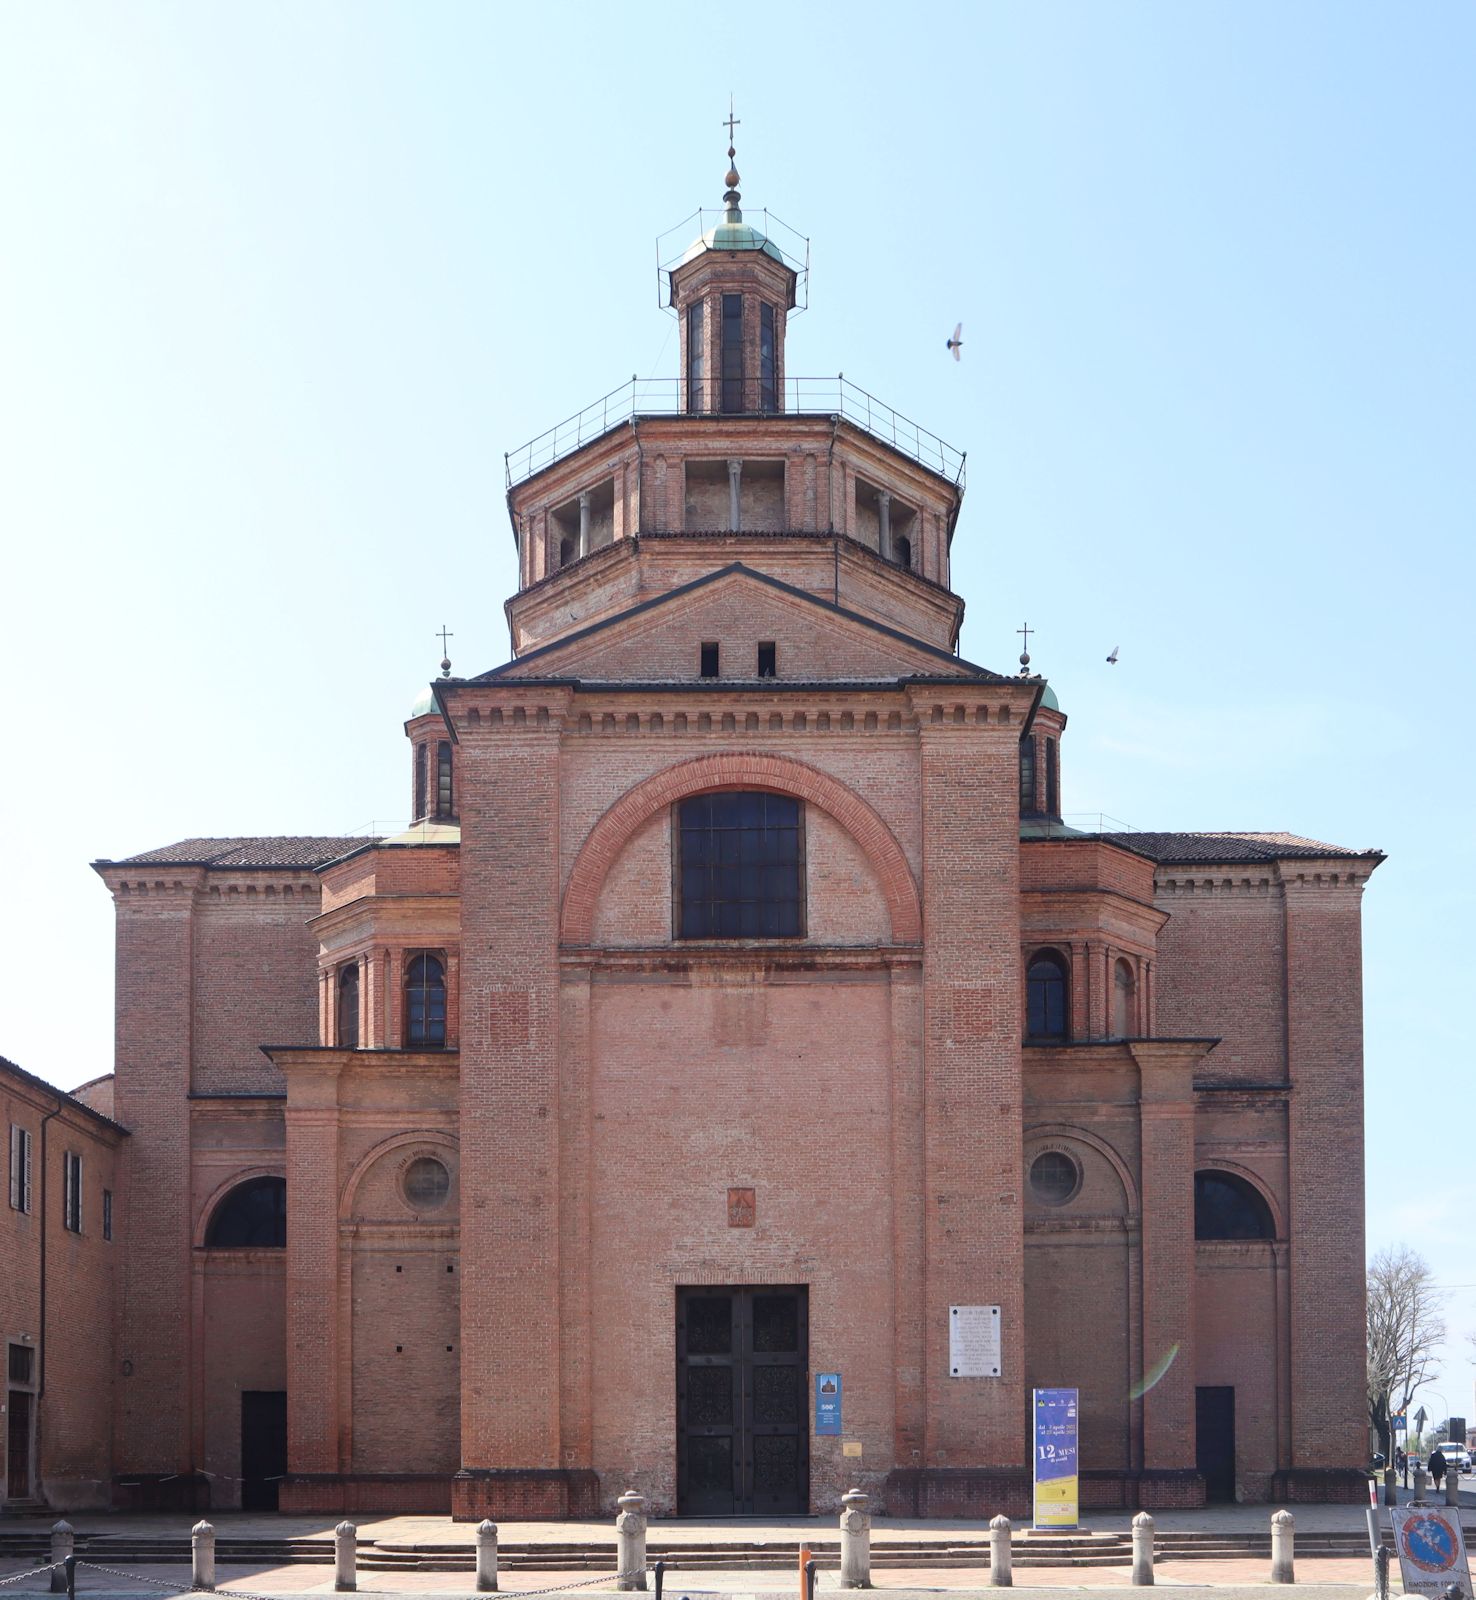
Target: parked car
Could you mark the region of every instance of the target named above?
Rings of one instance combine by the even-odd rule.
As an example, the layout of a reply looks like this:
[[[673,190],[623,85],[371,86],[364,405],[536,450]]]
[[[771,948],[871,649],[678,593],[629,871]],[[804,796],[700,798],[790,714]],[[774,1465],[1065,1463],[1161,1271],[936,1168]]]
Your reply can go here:
[[[1462,1474],[1472,1473],[1472,1457],[1464,1445],[1451,1442],[1442,1443],[1439,1447],[1445,1458],[1448,1471],[1453,1469]]]

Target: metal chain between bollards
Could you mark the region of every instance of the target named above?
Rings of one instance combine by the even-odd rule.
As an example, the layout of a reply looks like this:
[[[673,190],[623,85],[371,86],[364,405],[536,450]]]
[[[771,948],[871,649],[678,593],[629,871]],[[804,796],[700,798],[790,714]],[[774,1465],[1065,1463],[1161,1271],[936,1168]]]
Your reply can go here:
[[[77,1564],[79,1568],[84,1566],[127,1581],[167,1590],[176,1594],[216,1592],[228,1595],[234,1600],[281,1600],[281,1596],[265,1596],[234,1588],[209,1590],[192,1583],[182,1584],[156,1579],[111,1568],[95,1562],[78,1560]],[[529,1597],[556,1594],[611,1583],[613,1575],[603,1573],[593,1578],[576,1583],[558,1584],[543,1588],[518,1591],[499,1591],[502,1600],[529,1600]],[[3,1579],[0,1583],[7,1583],[52,1570],[49,1564],[33,1573],[20,1574],[13,1578]]]
[[[41,1567],[24,1572],[0,1578],[0,1586],[14,1584],[29,1578],[51,1573],[57,1563],[49,1563]]]

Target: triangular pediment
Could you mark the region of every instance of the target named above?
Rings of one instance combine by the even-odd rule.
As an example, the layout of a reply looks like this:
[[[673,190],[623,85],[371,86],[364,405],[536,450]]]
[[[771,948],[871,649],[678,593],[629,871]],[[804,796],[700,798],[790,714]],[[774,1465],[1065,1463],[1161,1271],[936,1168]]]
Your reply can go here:
[[[679,682],[699,679],[702,643],[715,641],[720,647],[720,681],[748,681],[758,678],[758,645],[775,644],[777,677],[791,682],[886,682],[906,678],[942,676],[1000,681],[996,675],[895,629],[740,564],[733,564],[661,595],[595,621],[482,676],[482,681],[516,678],[574,678],[587,682]]]

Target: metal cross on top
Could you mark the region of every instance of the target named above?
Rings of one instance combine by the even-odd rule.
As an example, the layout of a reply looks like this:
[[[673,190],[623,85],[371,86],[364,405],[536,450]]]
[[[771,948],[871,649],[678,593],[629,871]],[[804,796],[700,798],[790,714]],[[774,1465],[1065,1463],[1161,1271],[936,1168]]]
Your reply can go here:
[[[449,654],[447,643],[449,637],[454,637],[454,633],[450,632],[443,624],[443,628],[435,635],[441,639],[443,646],[443,656]]]
[[[1028,640],[1029,636],[1032,631],[1027,624],[1020,629],[1014,631],[1023,636],[1023,648],[1028,653]]]
[[[730,113],[729,118],[725,119],[724,125],[728,127],[730,147],[734,142],[734,136],[733,131],[736,126],[741,124],[741,119],[737,119],[734,115],[734,107],[733,98],[730,94]]]

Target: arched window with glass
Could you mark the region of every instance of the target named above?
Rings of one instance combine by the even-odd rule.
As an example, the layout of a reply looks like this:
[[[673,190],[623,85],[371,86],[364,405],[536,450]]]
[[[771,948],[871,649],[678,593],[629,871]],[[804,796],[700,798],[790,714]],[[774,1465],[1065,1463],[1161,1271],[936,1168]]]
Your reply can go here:
[[[1034,1040],[1061,1040],[1067,1037],[1069,1029],[1068,972],[1066,961],[1056,950],[1041,950],[1031,956],[1027,969],[1027,1038]]]
[[[339,971],[337,989],[336,1043],[340,1049],[358,1049],[360,1040],[360,979],[358,962],[348,962]]]
[[[1019,808],[1022,816],[1034,816],[1038,810],[1037,793],[1036,753],[1034,738],[1027,737],[1021,740],[1019,747]]]
[[[1276,1235],[1274,1219],[1269,1204],[1255,1185],[1240,1175],[1222,1170],[1204,1170],[1196,1173],[1194,1179],[1194,1216],[1196,1240],[1272,1240]]]
[[[438,954],[422,952],[411,957],[406,966],[404,988],[405,1044],[410,1047],[442,1047],[446,1042],[446,987],[444,962]]]
[[[436,818],[447,819],[454,817],[453,764],[452,748],[449,741],[440,741],[437,746],[436,765]]]
[[[208,1222],[204,1241],[207,1248],[286,1248],[286,1180],[279,1176],[259,1176],[233,1187],[216,1206]]]

